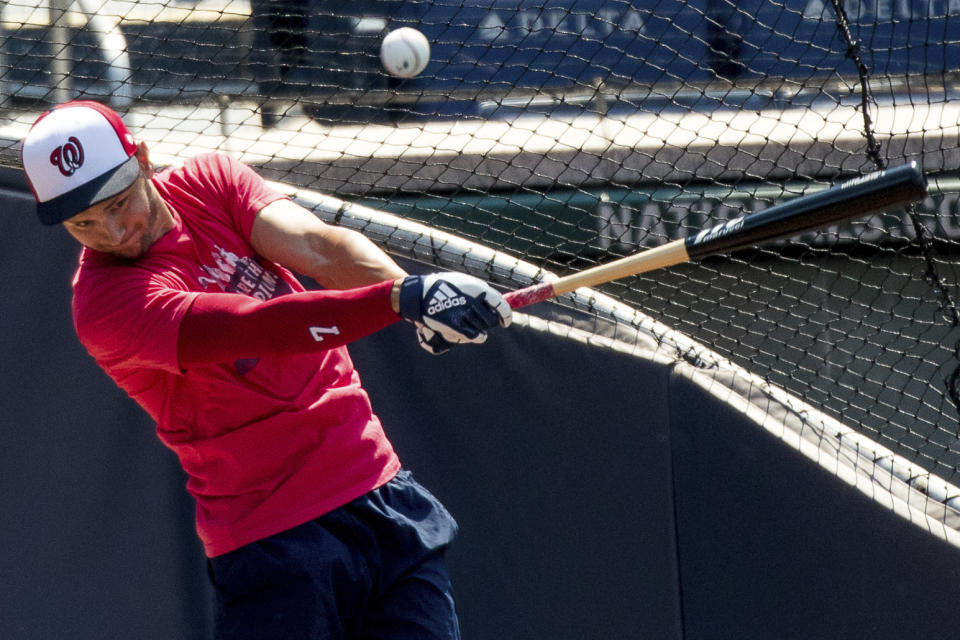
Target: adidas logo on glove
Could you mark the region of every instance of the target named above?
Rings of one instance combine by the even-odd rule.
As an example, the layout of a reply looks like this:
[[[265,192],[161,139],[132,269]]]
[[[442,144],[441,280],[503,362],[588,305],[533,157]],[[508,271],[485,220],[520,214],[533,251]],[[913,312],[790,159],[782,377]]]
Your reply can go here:
[[[482,343],[487,339],[486,329],[497,326],[509,326],[511,319],[511,308],[501,294],[485,282],[473,276],[454,272],[407,276],[400,284],[397,309],[401,317],[418,326],[417,333],[421,346],[432,354],[444,353],[453,345],[467,342]]]
[[[466,297],[462,295],[457,291],[445,283],[441,282],[436,291],[428,303],[426,310],[427,316],[432,316],[443,311],[454,307],[466,305],[467,303]]]

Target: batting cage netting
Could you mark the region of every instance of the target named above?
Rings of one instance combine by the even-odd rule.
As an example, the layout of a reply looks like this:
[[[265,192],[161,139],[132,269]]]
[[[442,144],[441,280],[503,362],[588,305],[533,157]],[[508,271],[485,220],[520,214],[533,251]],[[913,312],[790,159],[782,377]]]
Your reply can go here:
[[[949,505],[960,477],[958,278],[960,163],[960,3],[943,1],[707,0],[465,0],[52,0],[43,4],[16,0],[0,4],[0,165],[19,167],[19,141],[40,111],[73,97],[104,101],[115,108],[160,165],[216,149],[235,155],[275,182],[318,195],[331,222],[342,222],[345,212],[379,210],[420,226],[394,242],[389,229],[378,237],[392,252],[439,263],[447,234],[502,252],[496,262],[467,251],[443,259],[513,289],[553,273],[563,275],[680,238],[712,225],[874,170],[917,161],[929,179],[929,198],[910,206],[736,253],[612,282],[599,288],[612,301],[642,314],[620,322],[671,328],[749,372],[759,385],[782,390],[823,413],[828,423],[877,444],[875,463],[890,466],[889,451],[910,464],[909,481],[925,470],[946,482],[937,500]],[[379,54],[384,35],[404,26],[418,30],[430,43],[429,61],[422,73],[406,79],[386,73]],[[675,356],[702,365],[696,351],[670,339]],[[591,302],[559,301],[590,311]]]

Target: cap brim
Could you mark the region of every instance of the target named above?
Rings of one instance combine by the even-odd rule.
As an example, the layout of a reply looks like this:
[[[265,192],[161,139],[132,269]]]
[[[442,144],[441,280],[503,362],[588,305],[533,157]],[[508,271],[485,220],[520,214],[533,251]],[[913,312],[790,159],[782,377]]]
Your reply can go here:
[[[48,201],[37,203],[37,212],[41,223],[45,225],[53,225],[61,223],[94,205],[118,194],[131,186],[140,173],[138,157],[134,155],[115,168],[83,185]]]

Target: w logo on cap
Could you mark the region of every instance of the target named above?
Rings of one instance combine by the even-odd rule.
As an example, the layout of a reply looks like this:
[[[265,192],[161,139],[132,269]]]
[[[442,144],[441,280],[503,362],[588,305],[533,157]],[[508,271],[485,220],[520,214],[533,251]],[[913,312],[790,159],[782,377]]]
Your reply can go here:
[[[67,143],[53,150],[50,156],[50,162],[57,167],[63,176],[71,176],[83,165],[84,159],[84,153],[83,148],[80,142],[75,136],[70,136]]]

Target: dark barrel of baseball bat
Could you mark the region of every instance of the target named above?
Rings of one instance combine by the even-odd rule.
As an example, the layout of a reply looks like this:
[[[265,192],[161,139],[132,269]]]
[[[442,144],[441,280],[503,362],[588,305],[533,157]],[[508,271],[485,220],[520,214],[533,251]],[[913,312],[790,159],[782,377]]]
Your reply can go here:
[[[748,214],[698,232],[685,240],[686,251],[690,259],[747,248],[768,241],[794,235],[809,230],[816,229],[859,216],[897,208],[925,197],[928,183],[915,160],[903,165],[878,171],[843,182],[819,192],[774,205],[760,211]]]

